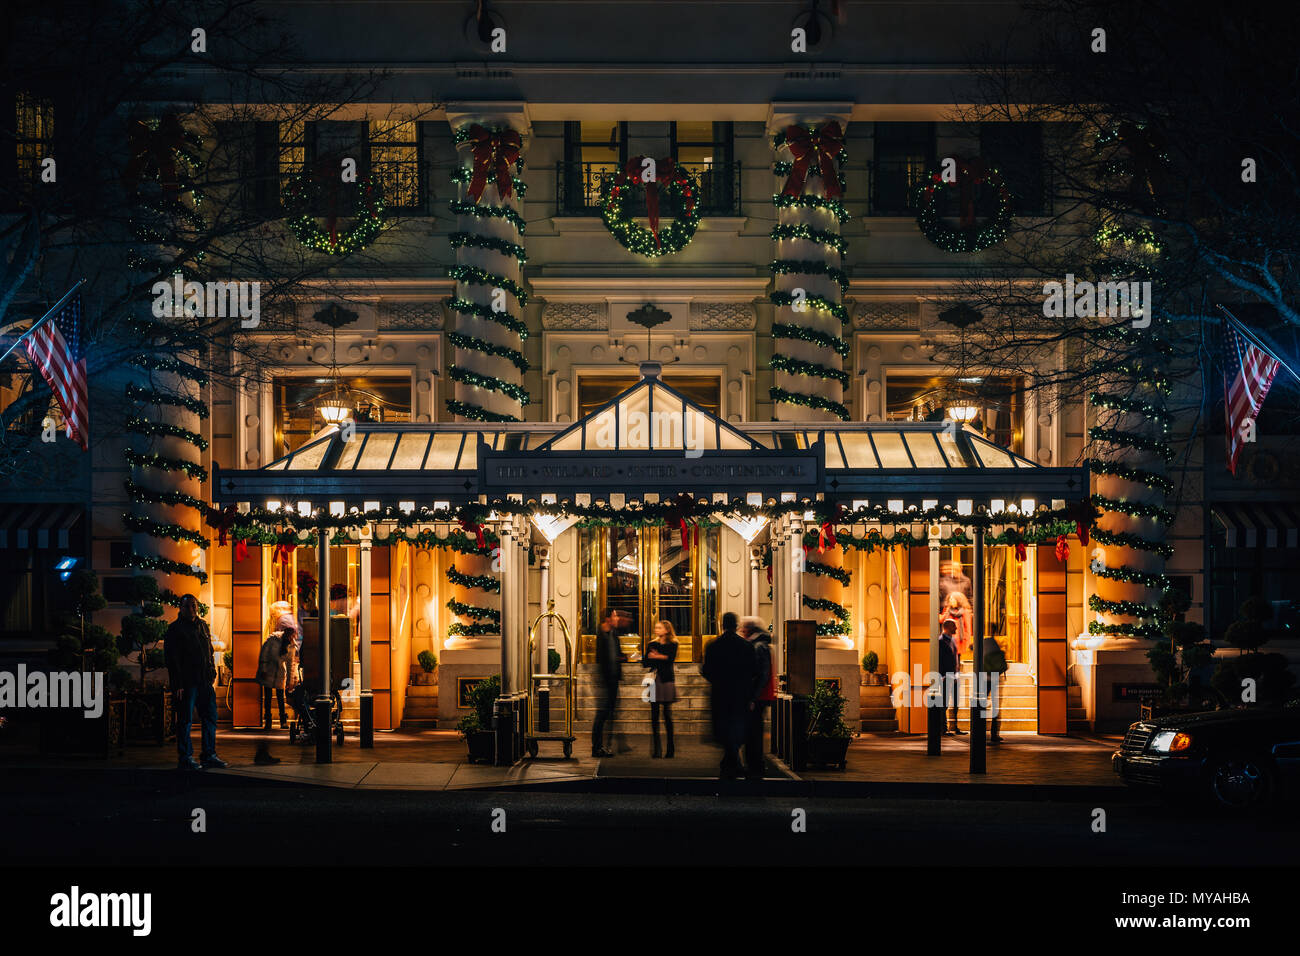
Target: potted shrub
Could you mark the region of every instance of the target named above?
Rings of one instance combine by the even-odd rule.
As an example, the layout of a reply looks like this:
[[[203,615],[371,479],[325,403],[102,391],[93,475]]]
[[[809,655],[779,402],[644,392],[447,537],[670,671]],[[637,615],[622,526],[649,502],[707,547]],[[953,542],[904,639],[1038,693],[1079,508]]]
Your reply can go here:
[[[808,698],[807,762],[811,765],[836,766],[843,770],[847,763],[847,749],[854,734],[843,719],[845,700],[834,684],[826,680],[816,680],[813,694]]]
[[[1139,718],[1149,720],[1170,713],[1202,711],[1215,708],[1214,692],[1201,677],[1213,657],[1214,647],[1206,638],[1204,627],[1200,623],[1177,620],[1191,604],[1184,592],[1168,590],[1162,599],[1161,604],[1164,620],[1164,637],[1156,642],[1146,655],[1163,690],[1158,699],[1141,704]]]
[[[495,701],[500,693],[500,675],[494,675],[481,681],[472,688],[468,695],[472,711],[457,722],[456,729],[468,745],[469,762],[473,763],[479,760],[489,763],[494,762],[496,736],[493,727],[493,709]]]
[[[230,684],[233,677],[233,652],[227,649],[222,656],[222,665],[218,671],[218,685],[223,686]]]
[[[879,664],[879,659],[877,653],[869,650],[863,655],[862,662],[862,666],[865,677],[865,683],[871,684],[875,684],[879,683],[879,676],[877,672]]]
[[[1241,605],[1238,619],[1225,630],[1224,639],[1239,650],[1239,656],[1220,659],[1211,679],[1211,684],[1229,706],[1256,704],[1277,705],[1287,701],[1296,676],[1290,672],[1284,655],[1259,651],[1270,637],[1265,622],[1273,615],[1269,602],[1254,596]],[[1248,694],[1247,687],[1254,687],[1253,697]]]
[[[560,653],[553,648],[548,650],[548,673],[556,673],[559,669],[562,659]]]
[[[430,685],[434,683],[435,673],[438,662],[435,654],[427,649],[420,652],[417,656],[417,660],[420,666],[420,670],[412,675],[414,683],[420,685]]]

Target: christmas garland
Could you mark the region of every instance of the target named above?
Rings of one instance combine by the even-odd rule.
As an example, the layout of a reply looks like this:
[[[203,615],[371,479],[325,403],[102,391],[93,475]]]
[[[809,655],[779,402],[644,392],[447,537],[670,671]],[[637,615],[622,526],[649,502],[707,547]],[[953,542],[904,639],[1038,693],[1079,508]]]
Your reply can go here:
[[[451,584],[466,588],[474,588],[491,592],[501,592],[501,579],[489,575],[470,575],[459,572],[453,564],[445,572],[446,578]]]
[[[127,383],[125,393],[128,398],[139,402],[160,405],[170,405],[184,408],[203,419],[208,418],[209,412],[206,404],[200,400],[185,396],[172,395],[157,389],[147,389],[135,383]]]
[[[773,323],[771,334],[773,338],[784,338],[812,343],[831,350],[845,358],[850,354],[850,346],[848,342],[839,337],[813,329],[781,323]]]
[[[817,636],[839,635],[849,633],[849,612],[845,607],[829,599],[815,598],[803,594],[802,601],[803,605],[813,610],[830,612],[837,620],[817,624],[816,630]]]
[[[340,233],[337,227],[337,215],[333,210],[323,228],[315,216],[301,208],[311,200],[314,184],[305,172],[290,179],[284,189],[284,204],[289,213],[285,220],[287,227],[302,245],[310,249],[332,255],[345,255],[364,249],[382,232],[384,225],[383,213],[385,205],[381,188],[373,177],[351,184],[331,182],[331,189],[348,187],[356,193],[353,208],[349,216],[354,222],[347,231]]]
[[[445,606],[455,614],[461,616],[465,616],[477,619],[485,619],[490,620],[499,625],[501,614],[499,610],[492,608],[466,604],[453,598],[448,600]]]
[[[1002,177],[996,169],[988,168],[979,160],[958,162],[958,177],[969,177],[972,185],[986,183],[997,191],[997,208],[993,217],[983,225],[955,227],[948,225],[939,214],[938,198],[940,191],[959,183],[947,183],[940,172],[931,173],[928,182],[923,181],[916,187],[917,222],[922,232],[933,244],[950,253],[968,253],[977,252],[997,244],[1005,239],[1012,219],[1010,193]]]
[[[848,312],[841,304],[834,302],[816,294],[806,294],[801,300],[806,309],[825,311],[840,320],[841,325],[846,325],[849,320]],[[776,291],[769,295],[769,301],[775,306],[792,306],[799,302],[791,293]]]
[[[207,471],[203,466],[185,460],[172,458],[155,454],[142,453],[128,447],[124,452],[124,457],[128,465],[137,468],[152,468],[164,471],[181,471],[189,477],[204,482],[207,477]]]
[[[851,580],[851,573],[843,568],[812,561],[805,561],[804,571],[813,575],[829,577],[847,587]]]
[[[776,385],[769,387],[769,396],[775,402],[782,402],[827,411],[837,416],[840,420],[847,421],[850,416],[848,409],[841,403],[820,395],[810,395],[789,391]]]
[[[780,219],[781,210],[815,210],[827,212],[840,223],[850,217],[839,198],[846,186],[842,171],[847,160],[840,125],[832,120],[819,126],[791,127],[777,132],[771,144],[775,153],[787,152],[792,160],[780,159],[773,164],[773,174],[784,179],[784,187],[771,199]],[[773,372],[836,383],[842,390],[849,385],[849,375],[836,365],[849,354],[849,345],[836,333],[800,322],[803,313],[828,313],[845,326],[850,319],[842,303],[808,291],[805,284],[799,297],[786,289],[774,289],[768,300],[776,307],[790,309],[790,320],[774,322],[772,336],[777,346],[768,364]],[[841,294],[848,288],[848,275],[841,267],[825,260],[782,258],[782,242],[808,242],[820,245],[827,256],[841,262],[848,245],[836,228],[821,228],[805,222],[777,222],[769,236],[777,245],[779,255],[768,264],[775,284],[778,276],[820,276],[837,284]],[[788,404],[827,412],[842,420],[849,420],[849,410],[840,400],[818,393],[816,384],[811,393],[798,392],[773,383],[768,395],[775,404]],[[800,341],[828,352],[824,361],[810,361],[781,350],[784,342]],[[825,196],[804,195],[810,176],[820,177]]]
[[[209,444],[207,440],[197,433],[169,423],[161,423],[135,416],[129,416],[125,423],[125,431],[130,433],[148,436],[161,436],[178,438],[204,451],[208,448]]]
[[[1155,554],[1167,560],[1173,556],[1174,550],[1173,546],[1165,542],[1151,540],[1130,532],[1117,532],[1098,527],[1092,530],[1091,537],[1100,544],[1119,547],[1127,547]]]
[[[494,356],[506,358],[522,372],[526,372],[530,366],[519,350],[504,345],[500,345],[457,332],[452,331],[447,333],[447,340],[454,347],[478,351]]]
[[[812,362],[808,362],[777,353],[773,355],[769,363],[771,368],[791,374],[808,376],[836,381],[842,388],[848,386],[849,380],[849,374],[840,369],[831,368]]]
[[[669,159],[660,159],[655,163],[656,179],[645,183],[641,177],[644,157],[637,156],[629,160],[613,179],[602,182],[602,220],[613,237],[628,251],[647,258],[655,258],[680,251],[688,245],[696,231],[700,220],[699,207],[700,187],[685,168]],[[650,227],[642,227],[628,212],[629,199],[636,188],[645,188]],[[661,197],[674,199],[676,211],[672,224],[665,228],[659,228],[659,202]]]
[[[449,307],[462,317],[447,338],[456,351],[456,360],[449,365],[448,376],[455,383],[505,396],[523,407],[530,403],[529,393],[521,384],[488,371],[497,369],[499,361],[507,362],[519,376],[529,370],[521,346],[529,331],[521,316],[506,309],[499,311],[488,303],[475,301],[470,292],[473,287],[486,288],[494,300],[499,289],[513,296],[516,312],[528,303],[528,294],[521,282],[504,273],[467,262],[463,256],[476,250],[500,256],[522,268],[527,259],[522,240],[526,222],[511,204],[515,196],[523,199],[521,137],[510,129],[490,129],[473,123],[456,128],[452,141],[467,152],[468,163],[453,169],[452,179],[463,189],[462,197],[450,200],[451,213],[470,219],[501,218],[513,228],[518,237],[512,239],[463,228],[452,233],[448,240],[457,253],[457,262],[447,273],[458,285]],[[446,411],[463,419],[485,422],[520,422],[520,415],[488,409],[471,398],[472,394],[445,398]],[[473,324],[463,319],[494,322],[518,338],[516,342],[495,343],[474,332]],[[492,184],[496,201],[485,201],[485,188]],[[470,356],[481,357],[469,367],[459,359]]]

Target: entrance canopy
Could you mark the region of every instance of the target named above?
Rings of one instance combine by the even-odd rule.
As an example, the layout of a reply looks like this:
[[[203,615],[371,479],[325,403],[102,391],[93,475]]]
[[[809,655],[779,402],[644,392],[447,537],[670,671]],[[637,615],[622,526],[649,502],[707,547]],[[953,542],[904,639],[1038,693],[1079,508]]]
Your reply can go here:
[[[385,508],[443,508],[502,501],[585,504],[667,500],[685,493],[721,506],[740,503],[754,506],[827,502],[855,510],[872,505],[899,511],[949,506],[967,515],[973,504],[999,511],[1014,503],[1022,512],[1027,501],[1056,508],[1087,495],[1087,468],[1043,468],[953,423],[890,422],[829,424],[735,423],[721,420],[660,381],[657,366],[642,369],[644,379],[576,423],[463,424],[441,423],[402,425],[367,423],[327,428],[291,454],[257,470],[217,470],[214,499],[261,507],[323,508],[369,511]]]

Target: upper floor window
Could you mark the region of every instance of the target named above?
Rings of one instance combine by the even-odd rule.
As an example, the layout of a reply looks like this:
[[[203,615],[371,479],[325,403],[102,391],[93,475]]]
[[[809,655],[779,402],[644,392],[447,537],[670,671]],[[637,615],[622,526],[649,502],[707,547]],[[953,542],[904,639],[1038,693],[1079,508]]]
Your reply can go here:
[[[40,181],[43,160],[54,153],[54,108],[52,102],[26,93],[17,93],[13,100],[13,112],[7,116],[0,130],[0,136],[12,143],[12,152],[5,159],[5,166],[0,172],[3,177],[3,195],[0,199],[7,210],[17,209],[25,197],[30,197],[32,190]]]
[[[1012,196],[1012,212],[1021,215],[1042,215],[1047,211],[1049,204],[1043,157],[1043,126],[1038,123],[981,123],[980,132],[981,157],[999,170]]]
[[[266,121],[221,124],[217,134],[236,144],[229,146],[243,209],[271,218],[282,215],[281,197],[290,182],[307,171],[319,181],[312,209],[320,216],[338,211],[330,205],[343,205],[326,187],[334,182],[342,183],[342,162],[346,157],[355,161],[358,181],[373,175],[382,187],[386,211],[417,216],[427,211],[427,179],[418,121],[373,120],[369,121]]]
[[[276,378],[272,384],[272,399],[274,428],[272,460],[298,449],[327,424],[321,412],[322,406],[340,404],[353,421],[403,423],[411,421],[411,384],[408,377],[361,376],[345,377],[336,382],[326,377],[303,376]]]
[[[604,185],[624,168],[629,157],[629,124],[624,122],[583,121],[565,123],[565,159],[558,169],[557,182],[558,213],[562,215],[599,215]],[[707,214],[726,214],[737,210],[739,199],[739,170],[733,159],[733,124],[726,122],[692,121],[667,123],[667,138],[656,147],[652,138],[638,137],[638,152],[659,158],[667,155],[689,170],[700,184],[701,211]],[[662,132],[665,124],[656,124]]]
[[[917,186],[935,165],[935,125],[930,122],[906,122],[896,123],[876,122],[874,126],[874,155],[871,165],[871,212],[875,215],[896,216],[915,215],[914,193]]]
[[[997,445],[1018,454],[1024,455],[1024,380],[1016,376],[977,376],[963,377],[905,374],[888,376],[886,393],[887,419],[893,421],[933,421],[955,420],[967,425]]]

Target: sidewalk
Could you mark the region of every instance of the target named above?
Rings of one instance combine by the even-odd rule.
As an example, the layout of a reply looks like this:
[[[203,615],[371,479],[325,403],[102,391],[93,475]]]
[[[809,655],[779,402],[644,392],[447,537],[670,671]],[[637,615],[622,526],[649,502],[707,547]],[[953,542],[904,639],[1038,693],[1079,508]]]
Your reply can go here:
[[[220,732],[219,753],[231,765],[227,770],[205,772],[213,777],[362,790],[440,791],[502,788],[559,791],[642,793],[718,793],[718,750],[707,742],[679,741],[673,760],[649,758],[650,739],[629,736],[630,751],[601,760],[580,749],[572,760],[563,758],[558,744],[542,742],[539,757],[505,768],[468,763],[464,743],[453,730],[376,733],[374,748],[363,751],[354,736],[332,749],[333,763],[316,764],[314,747],[290,744],[285,733]],[[1122,795],[1128,792],[1110,769],[1110,756],[1120,738],[1084,737],[1042,737],[1031,734],[1006,734],[1006,744],[988,748],[986,775],[970,775],[967,737],[944,737],[942,756],[927,756],[925,737],[896,734],[862,734],[850,747],[847,770],[809,770],[796,775],[770,754],[764,783],[729,783],[725,787],[769,794],[874,795],[1015,799],[1056,799]],[[11,739],[0,748],[0,768],[90,768],[176,773],[174,745],[128,747],[125,754],[110,758],[43,756]],[[252,762],[257,744],[266,739],[281,764],[260,767]]]

